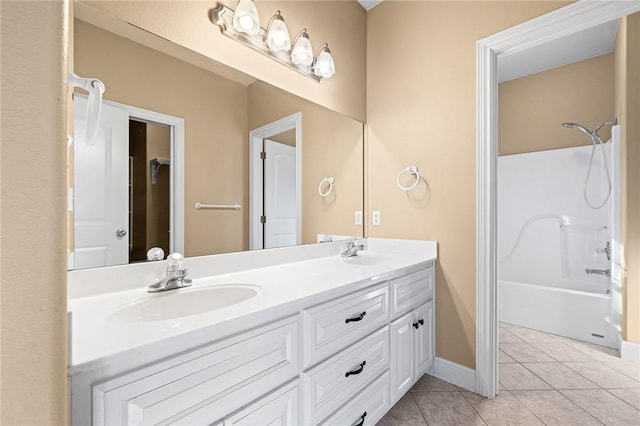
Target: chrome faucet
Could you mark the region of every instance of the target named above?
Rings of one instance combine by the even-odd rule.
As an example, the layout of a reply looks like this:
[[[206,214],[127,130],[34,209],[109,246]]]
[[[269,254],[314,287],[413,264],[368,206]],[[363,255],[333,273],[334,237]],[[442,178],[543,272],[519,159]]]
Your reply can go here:
[[[585,271],[587,274],[591,274],[602,275],[609,277],[611,276],[611,270],[609,269],[602,270],[598,269],[592,269],[586,268]]]
[[[357,239],[355,238],[351,238],[347,243],[347,245],[346,250],[340,255],[344,258],[350,257],[354,257],[358,255],[358,251],[363,250],[365,249],[364,244],[360,243],[361,244],[357,244]]]
[[[167,265],[166,274],[164,278],[158,282],[149,286],[147,291],[151,293],[159,292],[181,288],[191,286],[192,280],[185,277],[189,274],[186,268],[182,268],[183,256],[179,253],[173,253],[167,257]]]
[[[606,246],[603,248],[596,248],[595,252],[598,254],[606,254],[607,260],[611,261],[611,244],[608,240],[606,243]]]

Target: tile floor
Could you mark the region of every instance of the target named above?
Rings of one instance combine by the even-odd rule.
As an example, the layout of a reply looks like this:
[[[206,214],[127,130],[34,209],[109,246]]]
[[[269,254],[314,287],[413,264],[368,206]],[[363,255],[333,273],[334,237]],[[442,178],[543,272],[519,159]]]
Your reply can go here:
[[[512,325],[501,322],[499,329],[499,390],[499,395],[491,400],[482,397],[434,377],[425,374],[376,426],[473,425],[614,425],[640,425],[640,364],[624,361],[619,358],[616,350]]]

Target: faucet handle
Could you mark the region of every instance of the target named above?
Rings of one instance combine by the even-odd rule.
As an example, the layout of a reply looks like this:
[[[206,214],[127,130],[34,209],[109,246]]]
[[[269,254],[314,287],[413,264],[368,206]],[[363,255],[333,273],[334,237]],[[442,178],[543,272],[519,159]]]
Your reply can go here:
[[[167,257],[167,271],[170,272],[177,271],[182,269],[183,260],[184,258],[182,254],[175,252],[177,253],[173,253]]]

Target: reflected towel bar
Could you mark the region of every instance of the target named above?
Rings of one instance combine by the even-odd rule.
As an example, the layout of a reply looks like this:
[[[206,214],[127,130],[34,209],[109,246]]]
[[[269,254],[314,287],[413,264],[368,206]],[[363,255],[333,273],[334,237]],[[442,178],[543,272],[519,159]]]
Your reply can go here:
[[[237,204],[229,205],[216,205],[202,204],[198,202],[196,203],[195,204],[195,208],[198,209],[211,209],[232,210],[239,210],[241,209],[241,205]]]

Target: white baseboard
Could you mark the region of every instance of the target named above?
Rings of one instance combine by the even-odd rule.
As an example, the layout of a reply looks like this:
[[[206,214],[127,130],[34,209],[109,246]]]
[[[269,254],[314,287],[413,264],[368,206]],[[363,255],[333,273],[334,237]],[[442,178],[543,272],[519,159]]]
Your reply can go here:
[[[640,344],[622,340],[620,350],[620,355],[622,359],[635,362],[640,363]]]
[[[475,376],[476,374],[475,370],[439,357],[435,357],[433,366],[427,373],[431,375],[468,390],[475,393]]]

